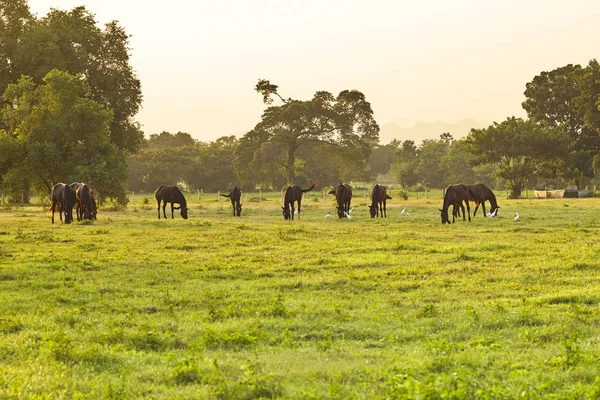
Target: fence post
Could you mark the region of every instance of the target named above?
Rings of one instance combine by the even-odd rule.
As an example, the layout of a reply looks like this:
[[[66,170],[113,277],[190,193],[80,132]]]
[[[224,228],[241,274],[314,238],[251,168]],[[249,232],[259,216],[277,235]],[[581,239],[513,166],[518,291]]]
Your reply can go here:
[[[4,190],[2,190],[2,204],[4,204]]]
[[[246,193],[245,201],[248,202],[248,193]]]
[[[283,187],[280,191],[281,202],[282,200],[283,202]]]
[[[259,189],[259,202],[262,202],[262,189]]]
[[[136,206],[135,205],[135,202],[134,191],[132,191],[132,205]]]
[[[528,189],[526,186],[526,199],[528,199]]]
[[[506,188],[506,199],[508,199],[509,198],[508,193],[508,188]]]
[[[365,182],[363,193],[364,192],[363,198],[366,202],[366,184]]]
[[[199,204],[200,202],[200,190],[197,189],[197,198]]]
[[[217,201],[220,202],[220,190],[218,190],[217,197]]]
[[[428,200],[428,191],[426,187],[425,190],[425,200]]]

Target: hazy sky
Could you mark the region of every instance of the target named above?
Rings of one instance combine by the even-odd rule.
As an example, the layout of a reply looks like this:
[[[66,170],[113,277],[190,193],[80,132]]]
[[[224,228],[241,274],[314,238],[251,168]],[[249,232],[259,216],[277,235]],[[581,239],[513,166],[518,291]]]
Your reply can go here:
[[[404,1],[296,0],[200,1],[194,0],[151,1],[143,0],[29,0],[30,9],[40,17],[52,8],[68,9],[84,4],[101,24],[117,19],[131,36],[131,63],[141,81],[144,101],[137,118],[147,135],[165,130],[171,132],[184,131],[201,140],[208,141],[230,134],[241,136],[259,122],[264,105],[254,87],[260,77],[277,84],[283,97],[309,99],[317,90],[326,90],[336,95],[343,89],[356,89],[364,92],[380,125],[395,121],[409,127],[418,122],[442,121],[452,123],[464,118],[499,122],[512,115],[525,116],[521,106],[525,84],[538,74],[570,63],[586,65],[591,59],[600,57],[600,2],[596,0],[515,0],[493,1],[459,0]]]

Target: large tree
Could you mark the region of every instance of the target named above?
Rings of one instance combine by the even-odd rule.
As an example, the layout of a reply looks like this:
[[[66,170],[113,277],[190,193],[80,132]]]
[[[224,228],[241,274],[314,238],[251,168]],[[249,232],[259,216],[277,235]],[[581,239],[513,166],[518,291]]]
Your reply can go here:
[[[35,84],[40,84],[47,73],[53,69],[63,70],[73,75],[79,74],[87,80],[90,88],[90,98],[114,111],[109,133],[111,141],[121,149],[136,152],[144,137],[138,123],[132,119],[139,110],[141,102],[141,90],[140,83],[129,64],[129,35],[114,21],[107,23],[103,30],[99,28],[93,15],[83,7],[77,7],[69,11],[52,9],[48,15],[38,19],[30,14],[26,1],[20,0],[0,0],[0,84],[0,92],[4,92],[9,83],[13,83],[23,75],[31,77]]]
[[[526,99],[522,104],[531,120],[543,123],[550,127],[559,127],[568,133],[570,139],[567,144],[567,153],[565,157],[565,163],[558,173],[565,182],[581,185],[583,177],[594,177],[593,164],[594,157],[600,150],[600,112],[598,108],[600,96],[600,70],[597,60],[592,60],[587,67],[583,68],[579,65],[569,65],[550,71],[544,71],[527,83],[525,93]]]
[[[48,194],[54,183],[61,181],[69,183],[74,180],[86,181],[99,191],[101,198],[110,197],[124,200],[123,183],[126,177],[126,170],[123,151],[110,142],[109,129],[113,114],[111,110],[90,98],[90,88],[81,74],[73,75],[54,69],[47,74],[40,85],[36,85],[32,78],[22,77],[16,84],[10,84],[4,94],[4,100],[7,104],[2,111],[2,119],[7,129],[0,133],[0,151],[5,152],[2,157],[11,160],[3,167],[4,177],[13,191],[31,187],[42,193]]]
[[[283,148],[283,155],[277,160],[285,170],[285,175],[288,183],[294,183],[296,176],[296,157],[298,148],[309,141],[322,143],[333,146],[338,150],[334,156],[343,158],[347,165],[352,165],[357,179],[365,179],[368,174],[368,159],[372,144],[378,141],[379,128],[373,117],[373,112],[364,95],[357,90],[344,90],[335,97],[331,93],[323,91],[316,92],[311,100],[303,101],[283,98],[278,92],[278,87],[266,80],[260,80],[254,89],[263,95],[263,101],[267,104],[271,104],[273,95],[278,96],[284,104],[277,106],[271,106],[264,111],[261,122],[252,131],[265,135],[267,144]]]
[[[560,165],[565,156],[568,139],[567,134],[560,128],[537,123],[532,120],[524,120],[520,118],[512,117],[501,123],[495,123],[487,128],[481,129],[472,129],[464,142],[472,156],[471,162],[475,165],[493,163],[496,167],[495,175],[510,189],[510,198],[518,198],[529,182],[537,175],[552,168],[548,166]]]

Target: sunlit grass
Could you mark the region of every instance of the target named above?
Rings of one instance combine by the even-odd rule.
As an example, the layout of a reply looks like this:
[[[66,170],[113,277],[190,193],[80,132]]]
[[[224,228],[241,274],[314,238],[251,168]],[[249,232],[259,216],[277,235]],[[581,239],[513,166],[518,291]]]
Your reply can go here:
[[[144,205],[142,194],[123,212],[101,211],[93,224],[52,225],[42,207],[5,207],[0,210],[0,397],[185,398],[503,398],[528,397],[596,398],[600,395],[599,366],[600,240],[599,199],[500,200],[500,216],[442,226],[439,218],[440,192],[427,199],[392,200],[388,205],[388,220],[370,219],[364,198],[356,195],[352,220],[323,217],[334,210],[332,197],[306,198],[300,221],[283,221],[278,193],[265,193],[263,202],[245,200],[242,218],[232,218],[230,203],[215,197],[189,195],[190,219],[158,220],[153,200]],[[411,217],[399,216],[404,205]],[[512,221],[517,211],[521,221]]]

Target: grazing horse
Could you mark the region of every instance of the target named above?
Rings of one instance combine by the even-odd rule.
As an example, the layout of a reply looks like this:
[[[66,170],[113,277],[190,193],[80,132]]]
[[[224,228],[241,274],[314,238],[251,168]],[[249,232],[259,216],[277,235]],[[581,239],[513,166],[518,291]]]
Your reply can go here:
[[[75,191],[77,203],[77,215],[78,221],[85,219],[89,220],[96,219],[96,214],[97,212],[95,200],[93,196],[92,192],[88,185],[84,183],[79,183],[77,186]]]
[[[462,208],[463,216],[463,220],[466,220],[463,202],[466,203],[467,209],[467,214],[469,218],[469,222],[471,222],[469,201],[475,201],[475,195],[468,185],[459,184],[457,185],[451,185],[446,188],[446,193],[444,197],[443,208],[439,210],[441,213],[442,224],[449,223],[447,224],[454,223],[458,208]],[[453,214],[452,222],[449,221],[448,210],[451,205],[453,208]]]
[[[328,192],[328,194],[332,194],[336,197],[337,205],[337,212],[339,218],[346,218],[349,216],[351,199],[352,197],[352,189],[348,184],[340,183],[337,188]]]
[[[188,211],[186,199],[179,189],[175,186],[161,185],[156,190],[154,194],[157,202],[158,218],[160,220],[160,210],[161,202],[163,202],[163,214],[165,219],[167,219],[166,212],[166,207],[167,203],[171,203],[172,220],[174,217],[174,209],[180,209],[180,212],[183,219],[187,219],[188,215],[187,211]],[[178,207],[174,207],[174,203],[181,205]]]
[[[82,213],[79,202],[77,199],[77,195],[75,201],[75,205],[76,211],[77,221],[81,221],[82,219]],[[78,182],[74,182],[70,184],[70,186],[75,194],[78,187],[80,183]]]
[[[57,183],[52,190],[51,197],[52,203],[50,211],[52,212],[52,223],[54,223],[54,215],[55,211],[59,211],[59,217],[62,223],[62,215],[64,212],[65,218],[64,224],[70,224],[73,220],[72,212],[75,201],[75,194],[71,187],[63,183]]]
[[[296,185],[290,185],[286,190],[284,196],[284,206],[282,207],[284,219],[287,220],[293,220],[295,212],[294,203],[297,202],[298,206],[297,215],[298,213],[298,219],[300,219],[300,214],[302,197],[303,193],[308,192],[314,189],[319,184],[318,180],[315,180],[310,188],[306,189],[302,189]]]
[[[369,206],[370,210],[371,218],[374,218],[380,214],[382,218],[387,217],[386,212],[386,203],[387,199],[392,199],[387,193],[387,187],[384,185],[376,184],[373,189],[371,196],[372,204]]]
[[[491,206],[490,213],[496,215],[497,213],[496,209],[500,208],[497,203],[496,198],[492,191],[487,187],[483,184],[478,184],[474,185],[468,185],[475,195],[475,202],[476,206],[474,211],[473,216],[475,216],[480,204],[482,206],[483,212],[484,217],[487,217],[486,212],[485,205],[485,201],[489,201]],[[496,212],[496,214],[493,213]]]
[[[233,216],[241,216],[242,207],[241,202],[241,190],[235,186],[234,187],[234,188],[230,190],[228,194],[219,194],[222,196],[227,197],[230,199],[233,209]]]

